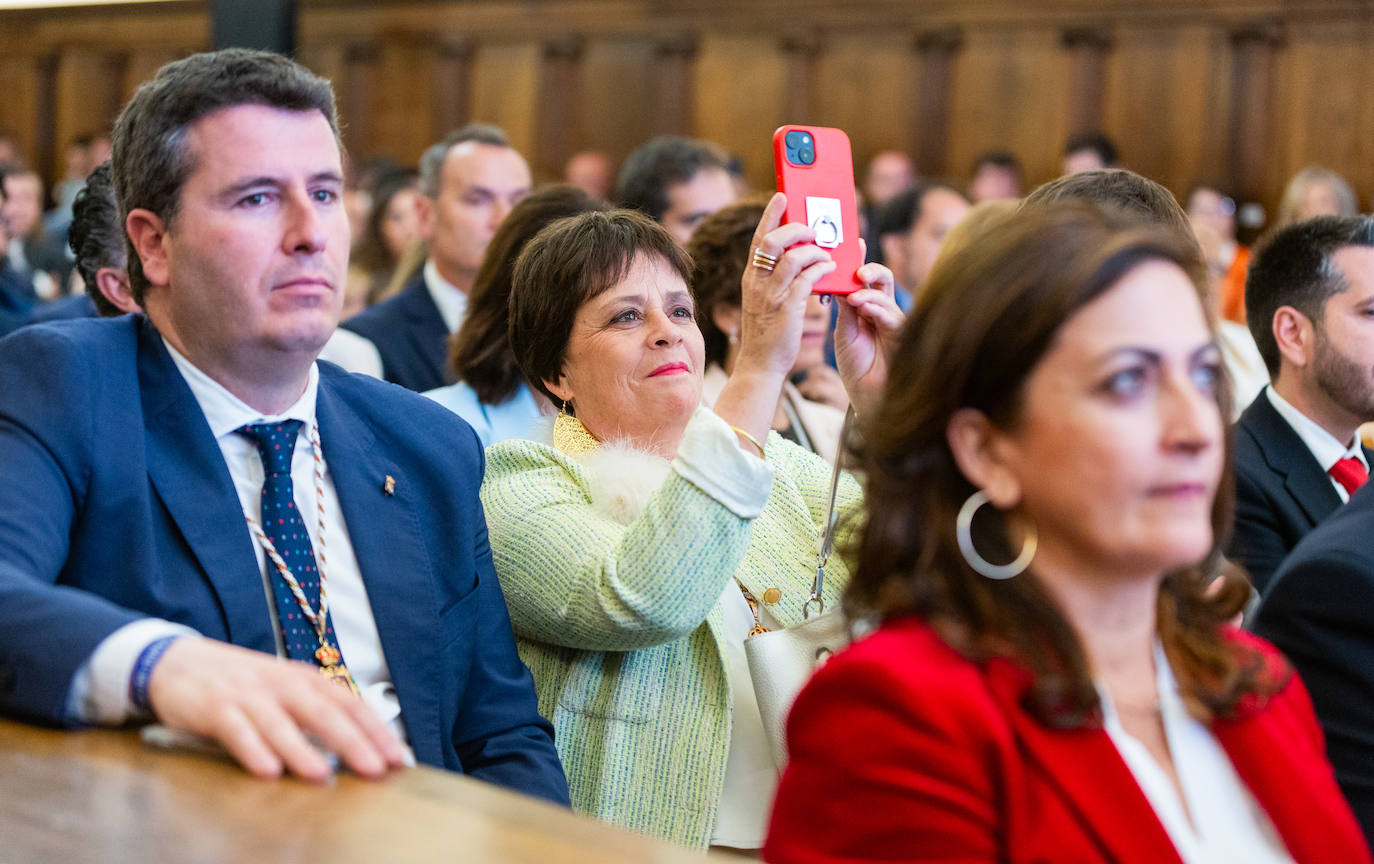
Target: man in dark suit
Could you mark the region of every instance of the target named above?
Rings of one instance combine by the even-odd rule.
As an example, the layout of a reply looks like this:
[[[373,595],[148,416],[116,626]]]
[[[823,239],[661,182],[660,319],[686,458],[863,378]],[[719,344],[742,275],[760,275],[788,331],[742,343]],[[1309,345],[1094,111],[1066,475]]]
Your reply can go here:
[[[9,482],[0,487],[0,712],[60,725],[149,721],[214,739],[254,774],[325,778],[330,767],[309,736],[357,773],[374,777],[404,760],[403,737],[419,760],[563,803],[568,795],[548,724],[538,716],[531,679],[518,658],[492,563],[477,495],[483,457],[470,428],[425,400],[314,360],[340,315],[349,238],[332,93],[327,82],[277,55],[231,49],[171,63],[137,92],[115,126],[114,176],[130,246],[129,285],[144,314],[33,325],[0,342],[0,460]]]
[[[1246,567],[1258,591],[1265,591],[1276,568],[1306,533],[1336,510],[1368,477],[1371,455],[1357,439],[1358,426],[1374,417],[1374,219],[1325,217],[1296,224],[1277,232],[1254,256],[1246,284],[1247,322],[1272,380],[1238,418],[1235,443],[1236,525],[1227,556]]]
[[[10,247],[11,233],[9,227],[9,199],[7,191],[7,177],[14,169],[0,163],[0,337],[28,322],[36,300],[31,281],[11,266],[6,250]]]
[[[461,325],[469,293],[493,235],[511,209],[531,191],[531,175],[525,160],[513,149],[501,128],[483,124],[468,124],[425,151],[421,158],[417,205],[421,238],[428,244],[428,260],[398,294],[367,309],[343,323],[343,327],[370,340],[380,354],[384,379],[421,393],[453,382],[446,362],[449,338]]]
[[[1337,780],[1369,840],[1374,846],[1374,548],[1369,539],[1374,520],[1374,485],[1368,485],[1303,538],[1276,573],[1256,613],[1253,630],[1276,645],[1289,658],[1304,681],[1325,734],[1327,754],[1335,770]]]
[[[10,238],[6,250],[11,269],[22,276],[35,299],[51,297],[63,293],[72,268],[70,259],[66,254],[65,235],[46,233],[42,220],[43,184],[38,172],[23,166],[12,166],[3,177],[6,195],[4,207]]]

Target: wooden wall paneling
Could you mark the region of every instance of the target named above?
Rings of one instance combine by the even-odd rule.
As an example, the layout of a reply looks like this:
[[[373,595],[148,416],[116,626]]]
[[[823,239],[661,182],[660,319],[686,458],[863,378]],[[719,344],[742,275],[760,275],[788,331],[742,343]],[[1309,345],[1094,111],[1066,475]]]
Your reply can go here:
[[[1149,24],[1125,26],[1116,33],[1115,46],[1108,58],[1102,127],[1119,146],[1123,165],[1160,182],[1182,198],[1190,181],[1206,177],[1220,183],[1217,141],[1224,142],[1229,109],[1221,89],[1226,85],[1218,59],[1221,47],[1208,26],[1164,27]]]
[[[37,154],[40,107],[43,103],[41,92],[43,84],[40,62],[41,58],[33,55],[6,52],[0,54],[0,80],[5,80],[4,97],[0,99],[0,135],[7,135],[13,138],[23,158],[32,161]]]
[[[913,121],[917,87],[917,60],[912,48],[910,33],[900,31],[878,34],[868,32],[827,35],[825,52],[820,56],[816,90],[812,103],[817,124],[845,129],[851,140],[856,177],[860,177],[872,155],[885,150],[909,151],[916,126]]]
[[[432,94],[432,128],[436,140],[469,121],[471,112],[472,92],[472,75],[475,40],[463,37],[445,37],[435,42],[432,59],[432,75],[434,83]]]
[[[356,41],[344,45],[342,49],[342,73],[334,82],[337,108],[343,119],[342,135],[345,146],[354,159],[365,159],[376,154],[370,150],[369,130],[376,119],[371,115],[380,53],[378,46],[374,42]]]
[[[701,54],[695,66],[695,104],[692,134],[717,142],[742,159],[748,181],[757,188],[771,188],[774,177],[771,144],[772,133],[779,126],[792,120],[784,114],[786,80],[776,38],[770,36],[752,37],[712,35],[703,38]]]
[[[531,159],[536,152],[537,141],[535,124],[541,44],[534,40],[493,40],[482,40],[477,47],[473,69],[472,120],[497,124],[505,129],[514,147]]]
[[[140,85],[152,79],[162,66],[195,52],[196,48],[158,45],[136,45],[130,47],[122,65],[121,88],[121,106],[129,100]]]
[[[63,48],[57,59],[55,74],[55,114],[53,134],[58,156],[57,172],[62,173],[65,167],[60,160],[62,151],[78,137],[99,135],[109,131],[123,103],[124,70],[128,60],[127,55],[101,47],[85,45],[71,45]]]
[[[661,37],[654,42],[651,72],[652,94],[650,137],[657,135],[683,135],[690,131],[695,104],[695,64],[700,48],[700,38],[696,32],[683,32]]]
[[[1282,42],[1282,27],[1276,22],[1269,21],[1256,24],[1247,24],[1232,30],[1231,121],[1228,131],[1231,177],[1234,193],[1245,198],[1263,197],[1276,207],[1278,199],[1273,186],[1267,179],[1276,162],[1274,97],[1277,78],[1277,55]]]
[[[579,66],[578,112],[567,134],[568,154],[588,150],[603,151],[617,163],[636,147],[656,134],[668,134],[657,126],[655,108],[659,101],[660,92],[655,70],[660,61],[659,46],[654,40],[642,37],[611,37],[588,41]],[[676,121],[675,133],[685,132],[690,118],[684,115]],[[678,92],[674,112],[680,111],[690,93]],[[681,90],[686,76],[675,82],[674,91]],[[557,174],[562,177],[562,163]]]
[[[405,164],[415,164],[423,150],[444,134],[433,128],[434,81],[430,61],[434,48],[433,40],[427,35],[411,32],[390,32],[378,39],[375,69],[368,98],[366,123],[363,128],[367,156],[389,156]]]
[[[1110,27],[1106,25],[1068,27],[1062,31],[1061,40],[1070,64],[1070,78],[1068,124],[1070,134],[1098,130],[1103,127],[1107,57],[1113,46],[1113,39]]]
[[[972,163],[980,153],[990,149],[1009,149],[1023,162],[1028,189],[1058,175],[1062,147],[1067,133],[1070,79],[1069,59],[1063,50],[1059,30],[1049,27],[970,27],[956,62],[949,153],[950,179],[965,181]]]
[[[1363,206],[1367,207],[1374,184],[1374,150],[1369,139],[1373,125],[1370,94],[1374,79],[1370,68],[1371,30],[1368,20],[1356,23],[1326,23],[1294,24],[1286,28],[1286,40],[1274,52],[1278,59],[1275,112],[1270,118],[1276,138],[1271,157],[1257,172],[1265,180],[1267,196],[1277,202],[1288,179],[1308,164],[1318,164],[1342,174],[1353,186]]]
[[[949,170],[948,161],[951,103],[957,56],[964,42],[963,30],[951,26],[919,33],[913,42],[920,68],[916,107],[916,123],[913,148],[917,172],[924,176],[945,176]]]
[[[815,108],[818,101],[816,95],[820,81],[819,76],[820,64],[825,48],[823,41],[818,34],[799,32],[783,36],[778,44],[783,66],[783,86],[781,106],[782,123],[793,124],[816,125]]]
[[[532,154],[532,168],[536,176],[546,178],[559,177],[564,164],[576,149],[575,141],[579,138],[578,128],[581,116],[581,83],[580,66],[587,41],[579,35],[566,35],[543,42],[541,49],[541,60],[539,72],[536,146]]]
[[[32,144],[29,154],[31,167],[35,168],[44,180],[45,187],[50,188],[57,175],[58,160],[56,130],[57,106],[57,76],[60,56],[54,51],[35,58],[37,81],[37,99]]]

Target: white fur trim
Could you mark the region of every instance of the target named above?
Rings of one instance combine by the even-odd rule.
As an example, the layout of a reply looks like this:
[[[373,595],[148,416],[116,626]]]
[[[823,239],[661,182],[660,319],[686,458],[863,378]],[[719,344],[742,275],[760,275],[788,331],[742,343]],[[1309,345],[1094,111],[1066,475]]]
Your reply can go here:
[[[597,511],[622,524],[629,524],[642,513],[652,495],[666,480],[671,467],[668,461],[654,454],[619,443],[605,443],[594,452],[575,456],[586,472],[592,503]]]

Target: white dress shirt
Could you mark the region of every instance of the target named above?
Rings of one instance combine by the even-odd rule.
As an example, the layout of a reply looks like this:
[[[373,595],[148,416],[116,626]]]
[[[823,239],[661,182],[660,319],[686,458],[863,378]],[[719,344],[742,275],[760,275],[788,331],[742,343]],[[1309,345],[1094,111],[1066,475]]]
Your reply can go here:
[[[1185,864],[1216,864],[1220,862],[1244,862],[1248,864],[1294,864],[1272,822],[1238,774],[1232,762],[1210,731],[1187,711],[1161,646],[1156,642],[1155,651],[1159,705],[1167,743],[1183,796],[1164,770],[1140,741],[1124,730],[1106,688],[1099,685],[1105,729],[1145,795]]]
[[[1274,409],[1282,416],[1307,447],[1328,477],[1342,502],[1349,501],[1349,493],[1342,485],[1329,475],[1330,470],[1340,459],[1355,458],[1369,471],[1369,467],[1357,433],[1349,444],[1342,444],[1323,428],[1285,400],[1271,387],[1266,388],[1266,395]]]
[[[305,391],[293,405],[279,415],[266,416],[251,408],[169,346],[165,346],[201,408],[225,460],[244,514],[260,520],[264,469],[255,443],[234,431],[245,424],[302,420],[293,455],[291,473],[297,510],[304,515],[318,513],[313,450],[308,432],[315,422],[318,368],[312,363]],[[323,482],[323,522],[326,535],[329,609],[340,650],[365,702],[405,741],[399,703],[390,677],[370,603],[344,520],[339,500],[326,463]],[[128,698],[129,677],[140,651],[159,636],[194,632],[172,622],[150,618],[128,624],[103,640],[77,675],[67,704],[81,720],[116,725],[133,717],[134,709]],[[279,657],[284,655],[270,579],[277,577],[260,545],[254,540],[264,592],[264,614],[271,616]],[[319,550],[319,519],[304,519],[314,549]],[[238,529],[248,532],[246,520]]]
[[[469,296],[440,275],[432,258],[426,261],[423,270],[423,277],[429,293],[450,333],[455,333],[460,327],[464,317]]]
[[[319,359],[336,364],[347,371],[382,379],[382,363],[379,351],[369,339],[346,329],[337,328],[319,354]]]

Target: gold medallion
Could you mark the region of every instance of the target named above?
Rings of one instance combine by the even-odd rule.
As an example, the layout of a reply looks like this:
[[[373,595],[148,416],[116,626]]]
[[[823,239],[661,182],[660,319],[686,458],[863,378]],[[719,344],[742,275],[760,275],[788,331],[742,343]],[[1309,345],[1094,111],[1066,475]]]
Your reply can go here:
[[[346,666],[341,662],[342,656],[338,649],[328,644],[323,644],[313,653],[320,666],[320,671],[323,677],[330,681],[348,689],[355,695],[359,695],[359,691]]]

